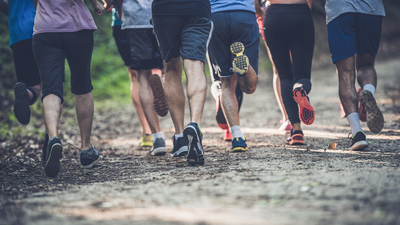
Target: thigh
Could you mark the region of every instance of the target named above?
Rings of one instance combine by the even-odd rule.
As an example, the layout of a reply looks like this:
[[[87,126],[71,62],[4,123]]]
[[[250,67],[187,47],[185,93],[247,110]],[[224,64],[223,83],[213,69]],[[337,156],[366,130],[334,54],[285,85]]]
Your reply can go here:
[[[63,103],[63,85],[65,58],[61,43],[61,37],[56,33],[41,33],[33,36],[33,51],[35,58],[40,74],[42,85],[42,99],[49,94],[53,94],[59,96]]]
[[[288,28],[290,27],[290,19],[283,17],[278,17],[270,18],[266,12],[265,22],[264,20],[265,31],[264,29],[265,34],[266,42],[270,50],[271,55],[276,68],[281,79],[288,79],[292,80],[292,64],[290,54],[290,33]],[[271,9],[271,6],[266,9]]]
[[[162,70],[163,64],[157,43],[157,42],[153,33],[152,34],[152,29],[127,29],[127,33],[129,41],[130,48],[130,52],[132,60],[131,69],[138,70],[161,68]]]
[[[224,12],[221,12],[212,14],[212,19],[214,26],[213,33],[212,31],[212,36],[209,43],[208,52],[212,70],[214,76],[219,80],[220,79],[216,77],[229,77],[232,73],[230,69],[232,68],[232,54],[230,51],[231,38],[229,34],[229,27],[227,26],[228,20],[228,13]]]
[[[259,37],[259,30],[256,17],[254,13],[242,11],[238,11],[236,12],[232,12],[230,18],[231,24],[230,22],[232,38],[232,42],[242,42],[245,47],[244,53],[248,56],[250,64],[258,75],[259,44],[260,40]]]
[[[329,46],[333,62],[335,63],[336,61],[347,58],[356,54],[357,52],[357,40],[356,17],[356,13],[346,13],[339,16],[332,21],[327,25]]]
[[[363,14],[357,13],[357,49],[358,53],[362,56],[366,53],[368,53],[374,56],[376,55],[378,50],[381,36],[382,28],[382,21],[383,17],[379,16]]]
[[[198,60],[205,63],[205,59],[208,45],[210,40],[213,28],[213,22],[209,18],[201,17],[191,17],[187,18],[182,28],[181,35],[181,40],[182,44],[180,50],[181,55],[183,59],[187,59]]]
[[[294,27],[290,47],[291,54],[292,58],[293,70],[293,81],[296,82],[302,78],[311,79],[311,69],[314,49],[315,37],[313,20],[310,12],[307,13],[301,14],[293,18],[294,22],[293,27]]]
[[[34,57],[32,45],[32,38],[30,38],[17,42],[10,46],[13,52],[13,56],[15,69],[17,77],[18,82],[24,82],[28,87],[37,85],[41,83],[39,71]]]
[[[161,18],[157,17],[158,18],[152,18],[153,28],[156,37],[160,48],[160,52],[163,59],[168,63],[172,58],[176,58],[180,56],[181,38],[181,31],[183,22],[183,18],[173,18],[165,17]]]
[[[81,30],[81,31],[66,33],[60,33],[63,41],[63,49],[69,65],[71,73],[71,92],[74,94],[84,94],[88,93],[94,89],[91,83],[90,70],[91,60],[94,42],[93,35],[93,30]]]

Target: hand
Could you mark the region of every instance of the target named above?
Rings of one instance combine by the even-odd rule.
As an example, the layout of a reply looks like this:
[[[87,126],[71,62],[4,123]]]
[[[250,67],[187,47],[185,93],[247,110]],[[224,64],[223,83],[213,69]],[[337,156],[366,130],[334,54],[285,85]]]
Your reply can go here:
[[[103,11],[104,11],[105,7],[99,2],[96,0],[91,0],[91,4],[93,9],[94,9],[94,13],[99,16],[101,16]]]
[[[113,7],[111,0],[103,0],[104,5],[103,3],[103,5],[106,11],[107,12],[111,12],[111,11]]]

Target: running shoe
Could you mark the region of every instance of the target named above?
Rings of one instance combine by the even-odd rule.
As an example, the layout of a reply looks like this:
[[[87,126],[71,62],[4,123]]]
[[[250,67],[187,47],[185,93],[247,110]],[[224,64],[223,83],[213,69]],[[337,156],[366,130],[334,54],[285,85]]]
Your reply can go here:
[[[355,136],[350,137],[351,141],[350,149],[353,150],[362,150],[368,147],[368,144],[366,140],[366,136],[362,131],[358,131]]]
[[[160,76],[156,74],[154,74],[149,77],[150,88],[151,87],[154,97],[154,102],[153,102],[155,110],[159,116],[163,117],[167,115],[168,113],[168,106],[165,98],[163,85]]]
[[[174,134],[173,139],[173,144],[172,157],[177,157],[186,156],[188,151],[188,143],[184,137],[180,137],[176,139]]]
[[[166,149],[165,140],[162,138],[156,138],[153,144],[153,146],[150,152],[152,156],[162,156],[166,154]]]
[[[299,116],[302,122],[307,125],[311,125],[313,122],[315,118],[315,113],[313,107],[309,104],[309,99],[306,92],[302,87],[298,87],[293,90],[293,99],[295,100],[299,107]]]
[[[83,151],[80,152],[80,156],[81,168],[89,168],[93,167],[93,166],[100,158],[99,152],[95,149],[93,145],[91,145],[91,147],[89,150]]]
[[[304,137],[302,130],[297,130],[295,131],[291,130],[291,136],[287,138],[286,144],[291,145],[304,145],[304,139],[303,135]]]
[[[244,139],[240,137],[237,137],[232,140],[232,152],[240,152],[247,151],[248,149],[246,142],[246,141],[245,137]]]
[[[220,102],[221,88],[221,82],[219,81],[214,81],[212,85],[211,86],[211,92],[216,102],[216,113],[215,115],[217,123],[220,128],[224,130],[228,129],[229,127],[225,118],[225,116],[222,110],[221,101]]]
[[[249,60],[247,56],[243,54],[245,48],[242,42],[236,42],[232,44],[231,43],[230,49],[231,51],[235,56],[233,60],[232,65],[234,70],[238,76],[242,76],[246,74],[248,70],[249,66]]]
[[[54,135],[49,141],[47,145],[46,156],[45,168],[45,172],[46,176],[51,177],[56,177],[60,170],[60,160],[62,157],[62,151],[63,149],[61,141],[56,137]]]
[[[367,121],[367,115],[365,110],[360,100],[359,105],[358,111],[359,115],[360,121],[365,122]],[[362,88],[360,87],[357,92],[358,97],[359,99],[360,93],[362,90]]]
[[[292,130],[292,126],[289,120],[284,121],[282,120],[279,122],[282,124],[279,128],[278,130],[281,132],[283,132],[284,131],[288,133]]]
[[[225,132],[224,140],[227,141],[232,141],[232,135],[229,129],[226,129]]]
[[[144,134],[141,138],[139,144],[140,147],[152,147],[153,145],[152,139],[153,139],[151,134]]]
[[[46,156],[47,148],[49,140],[49,136],[46,132],[45,137],[45,139],[43,143],[42,154],[42,160],[45,164],[46,160]]]
[[[382,113],[378,107],[375,99],[373,95],[370,91],[366,90],[362,90],[359,95],[359,99],[361,103],[365,109],[367,116],[367,125],[371,132],[375,133],[379,133],[383,128],[384,124],[384,118]]]
[[[187,161],[189,165],[197,165],[195,164],[203,165],[204,163],[204,153],[202,145],[202,133],[197,123],[193,122],[192,122],[188,124],[183,133],[185,138],[188,142],[188,148]]]
[[[23,125],[27,125],[30,121],[31,111],[30,112],[29,101],[29,95],[27,91],[27,88],[25,84],[21,82],[17,82],[14,87],[15,100],[14,105],[14,114],[18,121]]]

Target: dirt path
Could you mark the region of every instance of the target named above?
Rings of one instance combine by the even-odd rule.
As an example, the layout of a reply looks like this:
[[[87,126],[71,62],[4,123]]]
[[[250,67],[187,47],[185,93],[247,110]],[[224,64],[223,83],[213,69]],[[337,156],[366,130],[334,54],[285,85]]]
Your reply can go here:
[[[390,97],[398,94],[400,59],[376,63],[379,76],[379,87],[376,95],[386,121],[384,129],[379,135],[373,135],[363,123],[370,146],[365,152],[355,152],[347,150],[350,141],[346,138],[350,130],[345,119],[339,119],[337,80],[334,66],[313,71],[313,88],[310,97],[316,112],[316,119],[313,125],[304,127],[306,146],[294,147],[284,145],[286,136],[278,133],[280,114],[272,89],[270,73],[261,72],[257,91],[252,95],[245,97],[241,112],[241,125],[247,138],[250,149],[247,153],[235,154],[230,152],[230,144],[223,141],[223,134],[214,121],[214,101],[208,92],[202,124],[207,163],[201,167],[188,167],[184,159],[149,156],[148,149],[137,148],[140,131],[132,106],[96,113],[94,132],[95,144],[104,156],[99,165],[90,170],[80,169],[77,151],[68,144],[78,145],[77,138],[72,134],[77,132],[77,126],[64,121],[61,128],[65,130],[63,141],[65,151],[60,174],[54,179],[47,179],[40,164],[40,146],[34,146],[36,153],[22,153],[13,159],[0,164],[0,224],[133,224],[215,224],[400,224],[400,184],[399,158],[400,120],[398,103],[394,104]],[[168,116],[160,120],[166,137],[172,137],[172,121]],[[330,143],[337,143],[336,149],[327,149]],[[172,141],[167,140],[168,149],[172,149]]]

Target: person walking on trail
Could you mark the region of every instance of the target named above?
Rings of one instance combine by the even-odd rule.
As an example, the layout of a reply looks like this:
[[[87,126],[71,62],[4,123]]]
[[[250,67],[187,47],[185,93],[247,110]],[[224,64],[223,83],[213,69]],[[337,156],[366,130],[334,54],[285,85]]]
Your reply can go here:
[[[118,51],[128,71],[130,79],[130,90],[132,101],[138,117],[142,132],[142,135],[139,142],[140,147],[153,147],[153,139],[151,134],[151,130],[145,116],[139,97],[139,91],[138,78],[137,71],[129,68],[132,63],[130,48],[128,38],[126,34],[126,30],[121,30],[122,21],[117,18],[117,11],[115,7],[112,7],[112,23],[113,37],[115,41]]]
[[[59,132],[58,127],[61,114],[60,106],[64,102],[63,93],[63,82],[65,58],[67,59],[71,72],[71,91],[75,96],[75,102],[77,118],[81,137],[80,161],[83,168],[91,168],[100,157],[98,152],[91,143],[91,134],[94,110],[94,106],[92,92],[93,87],[91,83],[90,72],[91,57],[94,43],[93,33],[97,28],[91,15],[88,9],[82,0],[72,0],[68,1],[56,0],[41,0],[35,2],[37,12],[35,18],[33,37],[33,52],[39,69],[42,82],[42,98],[46,129],[50,137],[45,156],[45,165],[44,167],[46,175],[50,177],[56,177],[60,170],[60,160],[62,156],[62,145],[61,141],[58,137]],[[96,15],[100,16],[105,7],[96,0],[90,0],[92,6]]]
[[[239,152],[248,150],[245,138],[240,128],[239,115],[239,102],[236,95],[237,87],[242,91],[248,94],[252,94],[256,89],[258,77],[259,31],[256,19],[254,0],[239,1],[219,0],[210,0],[212,15],[212,20],[214,24],[213,34],[210,41],[208,52],[211,64],[213,75],[220,77],[221,93],[219,97],[221,101],[221,105],[232,135],[232,152]]]
[[[290,136],[287,140],[287,144],[292,145],[300,145],[304,144],[303,131],[302,133],[301,122],[308,125],[312,124],[315,118],[315,112],[309,101],[308,95],[311,89],[311,69],[315,39],[314,32],[314,26],[310,8],[311,0],[270,0],[271,5],[266,8],[264,23],[265,28],[264,33],[266,41],[271,53],[273,61],[277,69],[280,78],[282,98],[284,105],[290,121],[293,127]]]
[[[151,130],[152,138],[152,147],[150,151],[151,155],[165,155],[166,153],[165,139],[160,127],[157,113],[153,105],[153,96],[162,96],[163,103],[166,105],[163,88],[160,77],[161,77],[161,70],[157,69],[158,73],[151,77],[157,88],[152,91],[149,80],[152,74],[152,69],[163,68],[163,61],[160,54],[157,41],[152,31],[152,25],[150,24],[151,14],[151,7],[152,1],[146,0],[114,0],[117,6],[118,14],[121,18],[122,22],[122,30],[125,30],[128,38],[131,62],[130,69],[135,71],[137,75],[140,102],[146,119]]]
[[[165,62],[165,95],[175,129],[175,134],[173,138],[173,144],[172,157],[187,155],[187,160],[190,165],[204,165],[204,152],[202,144],[202,133],[199,125],[202,117],[207,87],[204,71],[204,63],[206,55],[207,47],[212,31],[211,8],[209,0],[194,0],[190,1],[178,0],[154,0],[152,6],[152,21],[157,39],[159,44],[162,57]],[[190,115],[191,122],[185,127],[184,125],[185,103],[185,99],[182,81],[182,72],[181,57],[183,60],[183,64],[187,80],[187,96],[189,101]]]
[[[329,46],[333,62],[336,66],[339,80],[339,96],[347,118],[351,128],[351,141],[350,148],[353,150],[362,150],[368,147],[365,134],[360,125],[360,117],[365,117],[364,113],[366,113],[366,122],[371,132],[378,133],[382,130],[384,123],[383,115],[377,105],[375,98],[375,93],[377,82],[377,74],[374,67],[375,60],[379,46],[382,27],[382,20],[385,15],[383,1],[379,0],[362,0],[358,1],[346,0],[327,0],[325,6],[327,25]],[[356,91],[355,84],[356,77],[361,89],[358,97]],[[360,100],[360,107],[357,106]]]
[[[266,42],[264,32],[264,16],[266,8],[270,5],[270,2],[265,0],[258,0],[256,1],[255,1],[257,21],[259,26],[259,30],[265,45],[269,58],[271,62],[273,75],[273,86],[274,92],[279,108],[281,112],[282,118],[280,121],[281,125],[278,129],[278,131],[288,133],[292,130],[292,126],[290,122],[282,99],[280,78],[279,77],[278,72],[274,63],[269,49]],[[311,4],[310,7],[311,9]]]
[[[32,49],[32,40],[34,21],[36,12],[33,1],[10,0],[7,2],[1,1],[0,7],[4,13],[8,14],[8,23],[10,39],[10,48],[12,49],[17,82],[14,87],[15,99],[13,111],[19,123],[23,125],[29,124],[31,115],[30,105],[35,103],[39,95],[41,88],[41,81],[39,72],[34,57]]]

